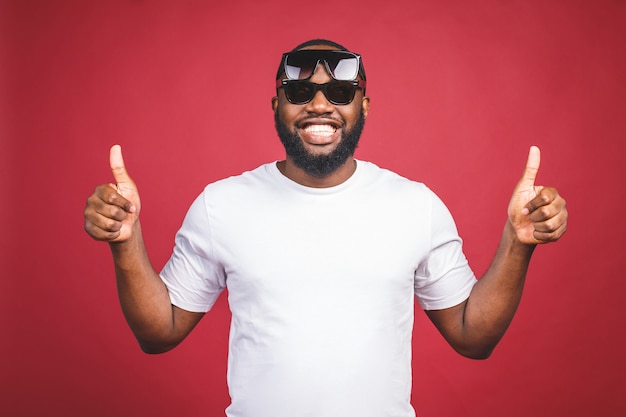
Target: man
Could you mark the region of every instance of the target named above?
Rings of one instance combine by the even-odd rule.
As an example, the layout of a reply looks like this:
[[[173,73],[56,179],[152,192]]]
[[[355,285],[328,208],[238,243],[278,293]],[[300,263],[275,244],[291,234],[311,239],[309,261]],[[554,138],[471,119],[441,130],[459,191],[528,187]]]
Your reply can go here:
[[[413,296],[455,351],[470,358],[487,358],[503,335],[519,303],[530,258],[536,245],[558,240],[566,230],[566,204],[554,188],[533,185],[539,165],[539,150],[532,146],[524,174],[514,190],[499,248],[488,271],[477,281],[464,256],[454,223],[446,207],[427,187],[353,157],[369,108],[362,58],[327,40],[312,40],[283,55],[277,77],[277,96],[272,99],[277,131],[286,151],[286,159],[207,186],[191,207],[177,236],[173,255],[159,275],[150,264],[142,238],[139,217],[141,206],[137,187],[126,171],[119,146],[111,148],[110,163],[116,185],[102,184],[88,200],[85,212],[85,230],[95,239],[109,242],[114,260],[120,300],[125,315],[143,351],[154,353],[168,351],[182,341],[227,287],[232,317],[227,376],[232,403],[226,410],[228,416],[324,416],[415,416],[410,402]]]

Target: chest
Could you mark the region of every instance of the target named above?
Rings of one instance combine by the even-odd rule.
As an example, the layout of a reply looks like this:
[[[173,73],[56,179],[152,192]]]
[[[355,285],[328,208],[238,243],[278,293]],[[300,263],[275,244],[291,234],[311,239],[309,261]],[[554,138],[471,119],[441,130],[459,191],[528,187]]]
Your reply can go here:
[[[224,269],[231,299],[251,306],[258,302],[270,304],[320,302],[345,304],[345,299],[352,299],[356,305],[364,306],[412,302],[414,272],[429,249],[429,223],[427,213],[417,204],[407,204],[403,201],[377,198],[366,194],[359,197],[341,198],[322,198],[310,196],[280,202],[259,200],[253,210],[242,208],[231,208],[229,213],[217,213],[211,220],[212,228],[211,233],[218,237],[215,253]]]

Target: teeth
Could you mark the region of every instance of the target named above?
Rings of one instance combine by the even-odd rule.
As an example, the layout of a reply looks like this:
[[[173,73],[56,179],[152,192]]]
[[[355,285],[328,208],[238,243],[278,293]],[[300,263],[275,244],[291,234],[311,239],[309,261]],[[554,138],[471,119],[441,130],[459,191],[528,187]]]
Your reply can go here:
[[[307,126],[304,130],[306,133],[319,136],[329,136],[335,133],[336,130],[337,129],[330,125],[323,125],[314,124]]]

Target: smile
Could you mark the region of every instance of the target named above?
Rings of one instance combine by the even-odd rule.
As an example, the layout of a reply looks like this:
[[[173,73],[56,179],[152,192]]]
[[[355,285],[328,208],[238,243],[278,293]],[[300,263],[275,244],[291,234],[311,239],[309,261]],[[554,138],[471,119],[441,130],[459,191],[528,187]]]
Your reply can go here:
[[[310,135],[326,137],[332,136],[336,132],[337,128],[331,125],[325,124],[310,124],[303,128],[304,132]]]

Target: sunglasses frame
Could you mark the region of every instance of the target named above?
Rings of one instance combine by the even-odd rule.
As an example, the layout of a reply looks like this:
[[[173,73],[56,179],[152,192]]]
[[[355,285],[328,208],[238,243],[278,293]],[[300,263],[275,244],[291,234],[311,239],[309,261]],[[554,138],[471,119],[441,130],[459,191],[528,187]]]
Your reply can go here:
[[[283,88],[286,98],[291,104],[302,105],[310,102],[315,96],[320,89],[328,101],[334,105],[346,105],[351,103],[354,99],[354,97],[358,88],[365,90],[366,84],[366,80],[335,80],[322,84],[314,83],[306,79],[296,80],[290,79],[276,80],[276,89]],[[287,93],[287,90],[283,87],[296,82],[311,85],[313,89],[311,96],[308,100],[300,102],[292,100]],[[353,92],[349,101],[344,103],[333,100],[329,97],[327,89],[329,85],[334,84],[343,83],[350,84],[353,88]]]
[[[287,79],[294,80],[305,80],[312,77],[321,61],[323,61],[327,72],[334,80],[347,81],[355,80],[359,75],[364,81],[366,78],[362,66],[361,56],[359,54],[348,51],[340,50],[320,50],[302,49],[300,50],[284,53],[282,57],[280,68]],[[305,78],[290,78],[286,68],[287,64],[287,60],[290,55],[296,55],[299,54],[304,54],[313,56],[317,55],[315,64],[309,76]],[[326,57],[331,55],[344,55],[356,59],[357,65],[356,73],[351,79],[339,79],[335,78],[334,71],[331,71],[330,66]],[[277,79],[280,79],[280,72],[277,76]]]

